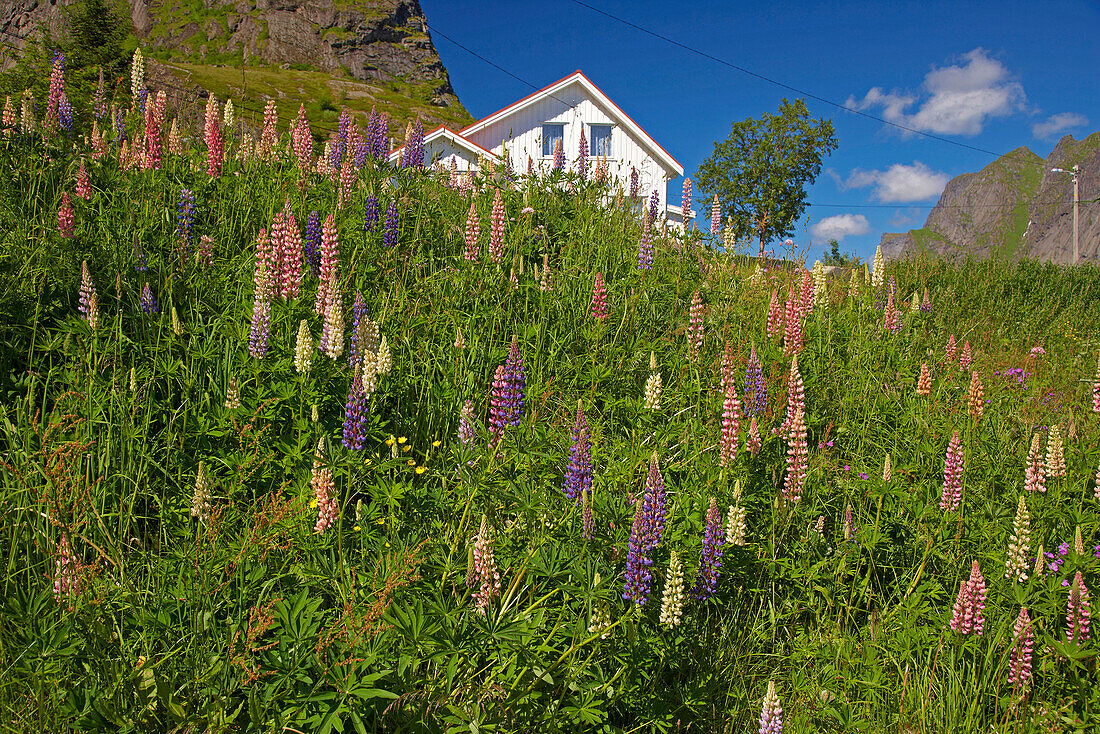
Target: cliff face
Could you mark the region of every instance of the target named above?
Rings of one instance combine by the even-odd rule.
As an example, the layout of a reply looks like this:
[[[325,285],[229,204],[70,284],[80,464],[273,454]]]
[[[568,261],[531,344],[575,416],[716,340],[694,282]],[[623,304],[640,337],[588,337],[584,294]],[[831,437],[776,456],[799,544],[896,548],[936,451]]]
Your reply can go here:
[[[951,180],[922,228],[905,233],[884,234],[880,242],[885,258],[898,258],[910,253],[921,252],[944,257],[974,256],[1018,259],[1025,257],[1066,264],[1072,260],[1072,179],[1068,174],[1052,173],[1050,169],[1080,167],[1080,253],[1082,262],[1100,263],[1100,215],[1095,206],[1084,202],[1100,193],[1100,133],[1095,133],[1080,141],[1066,135],[1044,161],[1025,146],[1006,154],[977,173],[964,174]]]
[[[418,0],[366,0],[354,3],[337,0],[128,0],[135,33],[148,56],[158,61],[185,87],[196,86],[222,96],[251,96],[316,102],[318,97],[331,97],[330,105],[350,107],[356,113],[375,105],[399,122],[419,113],[428,124],[441,122],[459,126],[471,120],[452,89],[449,76],[433,44]],[[30,38],[44,24],[56,33],[62,24],[62,6],[73,0],[0,0],[0,29],[10,40]],[[359,104],[344,104],[350,98]]]

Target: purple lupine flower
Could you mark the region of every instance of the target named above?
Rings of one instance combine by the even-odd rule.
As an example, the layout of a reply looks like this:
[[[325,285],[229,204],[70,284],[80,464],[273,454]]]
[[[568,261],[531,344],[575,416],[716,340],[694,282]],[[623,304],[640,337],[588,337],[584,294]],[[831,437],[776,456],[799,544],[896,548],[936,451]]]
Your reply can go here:
[[[119,145],[127,139],[127,135],[124,115],[122,110],[117,110],[115,116],[115,130],[116,134],[115,141]]]
[[[374,157],[383,162],[388,157],[389,121],[388,114],[382,111],[379,115],[373,142]]]
[[[354,375],[347,399],[343,426],[342,443],[345,447],[354,450],[361,450],[365,448],[366,430],[369,408],[369,399],[364,388],[362,376],[362,365],[358,364],[355,368]]]
[[[650,222],[655,225],[657,221],[659,198],[658,190],[654,190],[651,196],[649,206],[649,214]]]
[[[267,354],[269,344],[271,321],[271,293],[272,285],[265,261],[258,256],[256,266],[253,313],[250,334],[249,347],[250,355],[260,360]]]
[[[365,155],[373,159],[377,159],[375,148],[376,131],[379,124],[379,116],[375,108],[372,107],[368,120],[365,137]]]
[[[405,168],[422,168],[424,160],[424,133],[422,121],[418,115],[411,127],[411,134],[406,142],[404,153],[402,157],[402,166]]]
[[[145,314],[154,314],[159,312],[159,306],[151,289],[150,284],[146,282],[140,299],[140,303],[142,310]]]
[[[508,381],[509,393],[507,397],[510,401],[509,425],[519,426],[524,413],[525,389],[526,382],[525,375],[525,370],[522,357],[519,352],[518,337],[513,336],[509,354],[505,362],[505,370]]]
[[[476,444],[476,430],[474,426],[473,400],[467,399],[464,403],[459,416],[458,439],[461,444],[469,448],[473,448]]]
[[[322,230],[318,212],[314,210],[309,213],[306,227],[305,240],[303,244],[303,251],[312,275],[317,276],[319,271],[320,259],[320,247]]]
[[[520,426],[524,408],[525,390],[525,372],[522,358],[519,353],[518,337],[513,336],[511,347],[505,362],[497,367],[492,385],[492,394],[490,400],[490,430],[494,437],[494,444],[499,442],[506,426]]]
[[[338,168],[341,167],[347,150],[348,132],[351,122],[350,114],[346,108],[342,108],[338,120],[337,138],[334,153],[335,154],[334,167]]]
[[[135,238],[133,245],[134,267],[139,272],[144,272],[148,269],[146,253],[139,243]]]
[[[194,194],[190,189],[182,188],[180,192],[180,198],[178,208],[176,235],[177,254],[182,258],[189,254],[192,242],[196,200]]]
[[[396,200],[391,200],[388,206],[386,214],[385,227],[383,238],[383,245],[388,248],[396,247],[398,239],[398,213]]]
[[[652,590],[652,575],[649,568],[652,564],[648,541],[649,532],[643,507],[643,500],[639,499],[636,505],[636,509],[628,545],[623,598],[639,605],[644,605]]]
[[[751,347],[750,354],[745,376],[744,399],[744,411],[747,417],[753,417],[762,415],[766,404],[767,390],[762,371],[762,366],[753,342]]]
[[[704,601],[712,596],[716,592],[721,564],[722,551],[721,547],[724,539],[724,530],[721,516],[718,510],[716,497],[711,497],[709,507],[706,514],[706,520],[699,568],[697,574],[696,583],[692,593],[693,598],[699,601]]]
[[[638,196],[639,192],[639,176],[636,168],[632,166],[631,170],[629,196],[632,203]]]
[[[553,156],[552,170],[559,170],[564,167],[565,159],[563,147],[563,140],[559,138],[556,143]]]
[[[59,121],[61,126],[67,133],[72,134],[73,130],[73,111],[72,106],[65,93],[62,93],[58,103],[58,107]]]
[[[579,502],[582,495],[591,491],[593,470],[589,427],[583,409],[583,404],[579,401],[572,435],[573,441],[569,461],[564,480],[564,493],[569,499]]]
[[[368,140],[361,135],[357,135],[355,139],[354,164],[356,168],[361,169],[365,166],[368,158],[369,145]],[[368,136],[369,138],[369,129]]]
[[[651,457],[649,468],[645,485],[643,500],[643,510],[645,517],[647,532],[646,538],[647,544],[647,553],[656,547],[661,541],[665,527],[667,510],[667,495],[664,481],[659,468],[659,464],[656,452]]]
[[[585,134],[584,129],[582,124],[580,134],[578,151],[577,166],[577,174],[582,181],[586,180],[589,151],[588,143]]]
[[[361,358],[359,348],[359,342],[360,336],[359,331],[360,325],[367,314],[367,308],[362,293],[357,291],[353,306],[353,322],[351,334],[349,356],[349,366],[354,370],[359,363]]]
[[[648,270],[652,268],[654,253],[650,230],[651,226],[649,217],[645,217],[643,222],[641,235],[639,241],[638,264],[638,269]]]
[[[376,195],[372,194],[367,197],[364,212],[364,228],[365,232],[371,232],[376,230],[380,219],[380,211],[378,199]]]

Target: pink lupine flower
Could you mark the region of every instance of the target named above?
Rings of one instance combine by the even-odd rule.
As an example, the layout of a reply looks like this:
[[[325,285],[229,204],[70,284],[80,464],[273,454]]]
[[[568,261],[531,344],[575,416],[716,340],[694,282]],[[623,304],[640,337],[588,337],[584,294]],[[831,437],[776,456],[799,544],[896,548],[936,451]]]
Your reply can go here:
[[[945,348],[945,362],[948,363],[954,362],[956,358],[957,346],[954,334],[951,334]]]
[[[807,431],[803,411],[799,408],[795,413],[791,422],[788,433],[787,469],[782,490],[782,497],[785,501],[796,503],[800,501],[806,476],[808,451],[806,436]]]
[[[207,147],[207,174],[212,177],[219,177],[224,160],[224,139],[222,134],[220,117],[218,113],[218,106],[216,98],[211,94],[207,104],[204,136]]]
[[[498,188],[495,194],[491,216],[489,251],[491,262],[498,263],[502,262],[504,242],[505,210],[500,191]]]
[[[1100,356],[1098,354],[1096,375],[1093,382],[1093,412],[1100,413]]]
[[[265,105],[264,116],[264,124],[261,135],[261,139],[256,153],[258,158],[265,159],[270,159],[276,151],[277,143],[277,113],[275,99],[269,99]]]
[[[1025,490],[1032,492],[1037,491],[1046,493],[1045,476],[1046,471],[1044,457],[1041,447],[1040,434],[1036,433],[1033,437],[1027,459],[1025,470]]]
[[[315,305],[315,312],[322,316],[326,313],[329,295],[336,291],[338,272],[338,243],[337,232],[333,215],[329,214],[324,223],[322,229],[320,252],[319,283]]]
[[[603,277],[601,272],[597,272],[594,280],[593,291],[590,309],[591,316],[601,322],[607,318],[608,314],[607,297]]]
[[[959,435],[957,429],[953,434],[947,449],[944,472],[944,481],[940,504],[941,510],[952,511],[958,509],[961,498],[962,486],[963,463],[964,459]]]
[[[465,236],[465,260],[473,262],[478,259],[480,252],[479,242],[480,232],[480,220],[476,208],[476,203],[471,201],[466,223]]]
[[[338,197],[337,198],[337,209],[343,209],[346,203],[350,201],[353,189],[356,180],[356,170],[354,166],[354,159],[352,155],[346,154],[340,167]]]
[[[781,337],[784,330],[784,310],[778,298],[778,291],[773,289],[769,305],[766,326],[766,334],[769,338],[773,336],[777,336]]]
[[[734,365],[735,358],[732,344],[727,338],[720,366],[720,382],[723,393],[729,390],[734,381]],[[755,355],[755,348],[753,345],[753,352]]]
[[[803,334],[801,320],[801,312],[800,297],[793,283],[790,288],[785,317],[784,350],[784,356],[791,356],[800,353],[803,348]]]
[[[322,534],[335,523],[339,515],[339,505],[331,468],[324,466],[323,438],[318,440],[313,465],[313,472],[311,480],[311,484],[314,491],[318,512],[318,518],[314,528],[315,533]]]
[[[312,136],[306,116],[303,103],[300,108],[291,132],[291,137],[293,149],[298,166],[302,173],[303,177],[309,172],[312,167],[313,145]]]
[[[757,422],[756,416],[751,417],[746,444],[746,450],[754,457],[758,454],[762,446],[762,442]]]
[[[1094,499],[1100,500],[1100,463],[1098,463],[1097,471],[1094,480]]]
[[[143,167],[147,169],[157,169],[161,168],[162,152],[162,144],[160,123],[153,103],[146,106],[145,115],[144,148]]]
[[[965,371],[970,368],[972,357],[971,347],[968,340],[965,341],[963,349],[959,359],[959,363],[961,371]]]
[[[303,245],[300,231],[292,211],[289,198],[287,198],[282,212],[283,218],[283,226],[281,234],[281,240],[278,244],[279,270],[279,296],[284,299],[295,299],[299,296],[302,278]]]
[[[897,309],[895,308],[893,291],[891,290],[888,295],[887,302],[884,311],[883,329],[890,331],[896,331],[900,329],[899,317]]]
[[[682,208],[685,230],[691,217],[692,207],[692,183],[690,178],[685,177],[683,185],[682,200]]]
[[[723,406],[722,428],[719,444],[720,451],[719,456],[719,464],[723,467],[730,465],[735,458],[738,449],[739,435],[741,423],[741,405],[737,394],[736,387],[731,381],[726,388]]]
[[[716,238],[721,236],[721,207],[716,193],[712,202],[711,219],[711,233]]]
[[[788,378],[787,412],[783,423],[772,432],[776,434],[783,434],[789,430],[796,412],[805,412],[805,404],[804,383],[800,373],[797,354],[792,357]]]
[[[478,590],[473,593],[477,608],[483,613],[487,611],[493,598],[500,595],[501,587],[501,577],[496,562],[487,524],[487,518],[483,515],[479,532],[474,542],[474,564],[475,572],[480,582]]]
[[[693,293],[692,300],[692,304],[690,310],[688,332],[687,331],[689,357],[691,361],[696,362],[698,361],[703,341],[703,321],[704,307],[702,303],[700,292],[697,290]]]
[[[949,626],[953,630],[965,635],[972,632],[981,637],[984,631],[984,611],[987,594],[986,586],[978,562],[973,561],[970,577],[960,584],[960,590],[953,609],[953,615]]]
[[[1067,620],[1067,642],[1079,645],[1090,638],[1090,611],[1089,592],[1083,580],[1082,573],[1077,570],[1069,595],[1066,622]]]
[[[931,395],[931,377],[929,368],[927,363],[922,363],[920,376],[917,385],[917,392],[918,394],[926,397]]]
[[[75,191],[75,195],[86,200],[90,198],[91,190],[90,179],[83,160],[81,160],[77,176]]]
[[[798,309],[799,317],[803,317],[812,313],[814,302],[813,296],[814,290],[813,277],[809,270],[803,268],[802,274],[802,278],[799,291]]]
[[[1007,684],[1014,687],[1024,687],[1029,684],[1032,673],[1032,659],[1034,640],[1033,626],[1026,607],[1022,607],[1019,613],[1013,629],[1013,641],[1010,656],[1009,672]]]
[[[63,531],[61,540],[57,547],[55,568],[54,585],[55,599],[60,603],[63,597],[78,595],[80,591],[80,585],[78,575],[79,562],[67,538],[67,534]]]
[[[47,132],[51,133],[55,131],[60,121],[59,109],[61,100],[64,95],[64,55],[59,51],[55,51],[52,63],[46,113],[44,120],[44,127]]]
[[[64,238],[71,238],[74,236],[75,222],[74,210],[68,192],[63,192],[61,204],[58,211],[57,218],[58,228],[60,235]]]
[[[758,734],[783,734],[783,711],[773,681],[769,681],[767,691],[763,703],[759,723]]]

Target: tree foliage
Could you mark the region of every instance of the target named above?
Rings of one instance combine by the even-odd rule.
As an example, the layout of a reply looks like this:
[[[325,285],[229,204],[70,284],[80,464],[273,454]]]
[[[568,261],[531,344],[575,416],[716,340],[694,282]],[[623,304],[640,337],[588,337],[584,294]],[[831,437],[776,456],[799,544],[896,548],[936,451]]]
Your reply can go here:
[[[115,0],[78,0],[66,9],[66,25],[67,37],[65,45],[68,65],[73,69],[91,66],[111,65],[124,59],[123,44],[132,27],[131,19]]]
[[[735,122],[726,140],[715,143],[714,152],[701,166],[696,176],[698,188],[709,198],[717,193],[721,203],[723,218],[730,217],[737,238],[759,237],[761,245],[791,233],[795,222],[804,212],[806,205],[806,187],[815,180],[821,169],[822,160],[838,146],[832,121],[827,119],[812,119],[803,100],[789,101],[783,98],[777,114],[766,113],[761,117]]]

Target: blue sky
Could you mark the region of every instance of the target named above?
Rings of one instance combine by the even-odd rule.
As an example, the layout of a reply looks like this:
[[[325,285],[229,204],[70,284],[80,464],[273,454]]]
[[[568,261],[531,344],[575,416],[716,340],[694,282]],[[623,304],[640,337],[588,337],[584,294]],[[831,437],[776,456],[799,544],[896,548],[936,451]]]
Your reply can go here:
[[[1044,158],[1064,133],[1081,138],[1100,127],[1100,48],[1093,40],[1100,28],[1100,3],[1079,1],[903,2],[698,2],[688,5],[624,0],[584,0],[588,4],[732,63],[828,100],[853,106],[879,117],[981,149],[1002,153],[1025,145]],[[777,110],[781,99],[801,96],[648,35],[568,0],[528,2],[421,0],[434,40],[462,103],[476,117],[487,115],[529,93],[533,89],[440,37],[446,35],[538,88],[580,69],[694,175],[733,122]],[[841,248],[866,258],[873,254],[881,234],[921,226],[948,178],[985,167],[995,156],[908,133],[807,98],[812,115],[833,119],[840,145],[809,192],[810,208],[795,229],[798,243],[812,242],[811,260],[831,236],[841,240]],[[679,180],[669,185],[670,201],[679,200]]]

